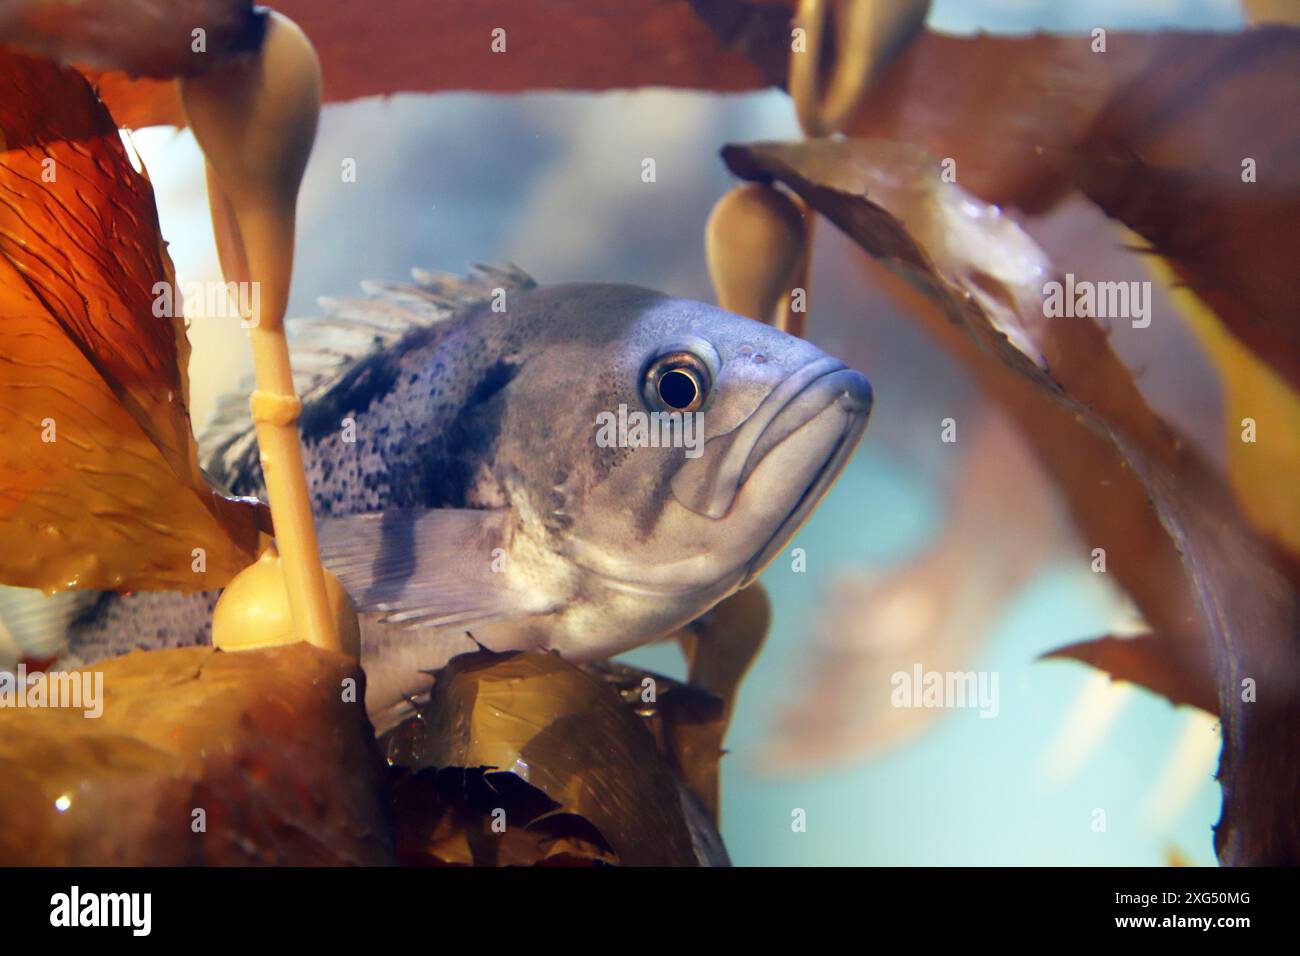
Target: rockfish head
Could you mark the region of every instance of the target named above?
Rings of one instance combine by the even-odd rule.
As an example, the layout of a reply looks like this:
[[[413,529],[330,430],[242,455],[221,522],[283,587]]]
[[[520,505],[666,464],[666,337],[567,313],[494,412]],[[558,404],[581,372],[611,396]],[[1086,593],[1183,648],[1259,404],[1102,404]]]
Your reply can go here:
[[[803,339],[715,307],[630,286],[596,284],[543,287],[522,294],[511,306],[512,320],[537,337],[524,349],[504,391],[495,458],[497,474],[527,536],[580,574],[589,605],[597,609],[590,622],[622,620],[628,646],[648,638],[625,618],[637,601],[646,607],[645,629],[687,621],[754,578],[786,544],[834,482],[864,433],[873,398],[868,379]]]

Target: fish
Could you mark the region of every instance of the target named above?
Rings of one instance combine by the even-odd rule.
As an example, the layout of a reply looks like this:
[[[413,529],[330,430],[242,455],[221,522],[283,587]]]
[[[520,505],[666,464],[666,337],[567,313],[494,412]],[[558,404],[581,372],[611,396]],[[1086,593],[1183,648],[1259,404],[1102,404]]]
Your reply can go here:
[[[603,659],[669,635],[751,582],[782,549],[829,490],[864,435],[874,396],[868,378],[804,340],[710,305],[620,283],[539,285],[518,268],[479,267],[466,278],[414,270],[412,283],[365,283],[366,298],[322,301],[323,317],[290,322],[303,402],[299,428],[323,563],[349,591],[360,617],[367,709],[377,728],[395,726],[453,656],[479,649],[553,651],[575,661]],[[76,614],[64,613],[64,661],[85,664],[126,651],[207,643],[217,592],[82,595]],[[245,398],[228,400],[200,441],[209,480],[234,496],[263,497],[266,491]]]

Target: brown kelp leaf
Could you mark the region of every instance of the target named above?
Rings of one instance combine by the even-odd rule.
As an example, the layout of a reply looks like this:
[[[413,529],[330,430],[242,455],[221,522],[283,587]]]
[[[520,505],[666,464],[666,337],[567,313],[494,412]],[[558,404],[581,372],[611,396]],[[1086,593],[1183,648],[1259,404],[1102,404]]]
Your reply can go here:
[[[1217,716],[1218,712],[1217,690],[1201,674],[1186,671],[1176,666],[1178,650],[1169,639],[1147,633],[1130,637],[1106,636],[1074,643],[1040,655],[1040,660],[1058,659],[1075,660],[1108,673],[1112,679],[1134,683],[1166,698],[1175,705],[1191,705]]]
[[[1088,150],[1099,117],[1124,104],[1141,85],[1160,75],[1160,89],[1181,88],[1187,99],[1166,102],[1161,122],[1192,123],[1212,130],[1219,119],[1214,101],[1222,83],[1258,97],[1249,114],[1271,113],[1273,121],[1286,125],[1285,104],[1294,102],[1294,84],[1276,72],[1281,63],[1252,62],[1265,48],[1290,45],[1284,27],[1241,33],[1166,32],[1142,34],[1107,31],[1104,52],[1095,51],[1092,35],[952,36],[928,32],[921,35],[873,87],[846,130],[854,136],[912,141],[936,156],[953,158],[958,179],[968,190],[989,201],[1040,211],[1066,193],[1073,183],[1053,157],[1077,149]],[[1231,164],[1239,176],[1241,156]],[[1273,134],[1256,125],[1254,132]]]
[[[715,830],[718,820],[718,787],[719,763],[724,754],[721,745],[729,720],[729,702],[704,690],[615,660],[581,663],[582,669],[608,683],[649,729],[660,752],[670,768],[690,791],[702,812],[708,815]],[[715,843],[722,849],[719,836]]]
[[[220,586],[257,555],[262,506],[217,495],[201,475],[186,405],[188,346],[181,316],[154,315],[159,282],[174,287],[171,264],[162,245],[150,183],[133,169],[113,122],[79,73],[19,55],[0,53],[0,76],[13,93],[0,101],[0,314],[5,315],[0,363],[0,477],[0,583],[53,590],[70,587],[118,590],[161,588],[193,590]]]
[[[763,586],[756,582],[721,602],[704,616],[672,635],[682,647],[689,666],[688,684],[615,661],[585,663],[579,666],[609,683],[650,729],[662,754],[716,826],[719,818],[720,790],[720,762],[725,753],[723,746],[737,700],[740,684],[764,644],[770,628],[772,606]],[[717,849],[725,854],[718,837]]]
[[[680,0],[514,0],[483,3],[479,0],[445,0],[431,7],[427,0],[386,0],[382,7],[303,0],[279,0],[273,7],[301,26],[321,56],[326,103],[397,93],[466,90],[497,92],[556,89],[599,90],[656,86],[732,91],[762,87],[765,79],[742,52],[725,48],[689,4]],[[94,73],[113,115],[126,127],[183,123],[174,83],[147,78],[192,72],[190,30],[205,18],[175,18],[170,5],[160,5],[158,43],[137,42],[105,55],[95,48],[94,57],[79,50],[114,39],[106,30],[73,45],[64,39],[53,49],[104,70],[106,61],[124,73]],[[205,16],[221,23],[220,41],[210,41],[210,61],[242,47],[256,31],[240,29],[239,11],[248,1],[225,0]],[[23,32],[30,49],[49,50],[53,46],[32,27]],[[180,54],[161,37],[184,27]],[[139,0],[97,0],[107,11],[116,5],[136,6]],[[70,30],[61,20],[40,27],[61,36]],[[168,47],[146,59],[153,46]]]
[[[1294,384],[1300,383],[1300,326],[1294,315],[1300,280],[1293,265],[1300,251],[1293,225],[1300,217],[1300,159],[1294,147],[1300,132],[1300,88],[1292,81],[1300,55],[1300,29],[1271,27],[1230,34],[1201,35],[1111,36],[1105,56],[1084,52],[1089,38],[1047,38],[964,41],[972,70],[996,71],[1005,79],[1017,70],[1027,70],[1049,95],[1031,98],[1011,87],[985,106],[944,97],[950,83],[962,83],[961,69],[950,62],[932,82],[943,87],[927,93],[908,88],[907,96],[947,105],[947,112],[928,136],[889,125],[900,116],[934,118],[932,110],[891,111],[869,101],[854,129],[864,134],[921,142],[937,155],[954,157],[962,184],[988,199],[1035,208],[1068,185],[1077,188],[1170,259],[1181,278],[1220,315],[1235,335]],[[1037,170],[1023,185],[982,177],[987,162],[1004,170]],[[1037,112],[1064,94],[1071,98],[1069,110]],[[1002,124],[1013,122],[1020,137],[1003,134]],[[872,92],[884,100],[904,86]],[[1079,97],[1080,77],[1086,77],[1089,96]],[[1037,59],[1047,44],[1053,48],[1051,59]],[[970,84],[965,90],[985,92],[988,86]]]
[[[742,54],[757,67],[766,85],[785,87],[788,82],[793,20],[798,0],[688,0],[695,13],[715,34],[724,49]]]
[[[401,770],[393,787],[398,863],[409,866],[534,866],[618,864],[618,858],[590,822],[577,815],[560,812],[556,803],[512,773],[491,772],[481,768],[429,768],[413,772]]]
[[[1170,135],[1196,137],[1196,147],[1184,160],[1221,155],[1232,160],[1227,166],[1203,164],[1200,171],[1240,176],[1242,159],[1257,145],[1270,157],[1273,172],[1294,170],[1294,156],[1279,153],[1295,136],[1294,48],[1300,31],[1270,27],[1236,33],[1171,31],[1144,34],[1106,30],[1104,52],[1093,35],[955,36],[924,30],[875,81],[845,130],[849,135],[914,143],[955,162],[954,172],[965,188],[988,201],[1042,211],[1075,185],[1060,160],[1075,150],[1087,158],[1096,146],[1116,147],[1114,156],[1139,154],[1143,145],[1167,141]],[[788,71],[793,0],[692,0],[692,5],[725,45],[746,54],[770,84],[784,84]],[[1202,142],[1201,133],[1227,129],[1241,133]],[[1157,126],[1146,130],[1136,120],[1144,112]],[[1122,125],[1096,124],[1106,116],[1123,120]],[[1120,135],[1094,142],[1092,137],[1109,132]],[[834,64],[829,41],[826,57]]]
[[[1226,329],[1225,324],[1197,297],[1184,288],[1175,299],[1180,315],[1195,333],[1208,357],[1213,361],[1223,393],[1223,445],[1226,451],[1228,476],[1240,505],[1258,530],[1295,554],[1300,556],[1300,495],[1296,495],[1296,475],[1300,473],[1300,392]],[[1256,442],[1242,440],[1247,431],[1255,432]]]
[[[723,746],[742,680],[766,639],[770,626],[771,606],[763,586],[757,582],[725,600],[706,615],[672,635],[681,645],[689,665],[689,684],[617,661],[586,662],[579,667],[609,684],[651,732],[662,756],[693,796],[693,802],[712,822],[691,821],[696,840],[707,845],[719,860],[726,857],[717,829],[720,799],[720,762],[725,753]]]
[[[915,143],[952,162],[952,171],[967,190],[989,201],[1040,212],[1076,187],[1171,258],[1184,280],[1207,301],[1241,339],[1294,383],[1300,382],[1300,326],[1294,314],[1300,279],[1293,265],[1300,250],[1292,225],[1300,218],[1300,86],[1293,81],[1300,58],[1300,28],[1276,25],[1232,33],[1181,32],[1011,36],[921,34],[873,85],[846,130],[853,135]],[[743,50],[773,83],[784,78],[790,36],[772,25],[774,7],[749,0],[693,0],[722,40]]]
[[[688,677],[691,686],[720,698],[724,705],[722,712],[711,721],[677,719],[668,721],[668,739],[685,781],[699,797],[714,819],[718,820],[720,801],[720,762],[726,735],[735,707],[741,682],[766,641],[771,625],[771,603],[762,585],[755,583],[720,603],[701,619],[688,626],[679,637],[689,665]]]
[[[1092,35],[955,36],[923,30],[873,84],[844,131],[851,135],[916,143],[937,156],[955,159],[957,177],[969,191],[988,200],[1033,209],[1044,209],[1070,189],[1066,176],[1038,152],[1044,146],[1063,148],[1079,142],[1093,120],[1123,84],[1151,64],[1163,64],[1172,69],[1193,70],[1207,51],[1235,42],[1230,34],[1179,33],[1135,34],[1108,31],[1105,53],[1094,52]],[[779,30],[768,23],[774,5],[753,0],[691,0],[722,41],[744,51],[770,83],[783,84],[788,73],[793,0],[784,1],[787,22]],[[828,41],[825,57],[833,65],[833,45]]]
[[[1048,158],[1061,164],[1073,183],[1110,215],[1133,229],[1171,262],[1181,279],[1223,319],[1232,333],[1295,385],[1300,385],[1300,324],[1295,303],[1300,302],[1300,239],[1295,228],[1300,219],[1300,85],[1294,81],[1300,64],[1300,29],[1275,27],[1252,30],[1215,45],[1182,41],[1181,57],[1156,59],[1119,87],[1073,149],[1047,151]]]
[[[1105,52],[1094,52],[1092,36],[974,37],[923,36],[870,93],[850,128],[857,135],[913,142],[955,162],[954,173],[966,189],[990,201],[1038,211],[1075,187],[1168,256],[1184,280],[1225,320],[1234,334],[1294,383],[1300,382],[1300,326],[1294,316],[1300,281],[1293,264],[1300,252],[1292,226],[1300,217],[1300,159],[1294,145],[1300,133],[1300,88],[1293,80],[1300,57],[1300,29],[1277,26],[1236,33],[1109,34]]]
[[[1049,471],[1058,476],[1090,544],[1114,517],[1097,511],[1094,500],[1109,496],[1134,523],[1119,528],[1118,553],[1108,564],[1137,601],[1153,632],[1206,639],[1183,650],[1189,662],[1210,656],[1217,682],[1226,737],[1220,772],[1224,790],[1223,815],[1216,833],[1216,847],[1223,863],[1276,862],[1300,858],[1300,810],[1293,797],[1300,788],[1300,766],[1291,760],[1279,769],[1275,755],[1300,753],[1300,623],[1293,566],[1252,532],[1220,477],[1149,408],[1096,321],[1086,317],[1048,318],[1043,294],[1054,271],[1027,236],[954,185],[940,181],[938,161],[911,147],[874,141],[846,140],[726,148],[724,158],[743,178],[779,179],[942,309],[944,316],[979,342],[981,349],[958,346],[958,352],[1024,428]],[[1155,564],[1133,565],[1123,534],[1154,556]],[[1128,471],[1122,501],[1104,483]],[[1057,453],[1080,468],[1072,474],[1052,459]],[[1186,595],[1192,602],[1181,619],[1175,612]],[[1086,447],[1095,460],[1077,462],[1079,447]],[[1181,588],[1171,566],[1181,560]],[[922,308],[917,317],[941,325]]]
[[[304,0],[281,0],[275,8],[300,24],[322,56],[326,100],[333,101],[404,91],[470,90],[500,92],[528,89],[613,89],[653,85],[731,91],[759,86],[757,70],[742,56],[722,50],[708,27],[680,0],[552,0],[543,6],[527,0],[483,4],[477,0],[446,0],[432,14],[424,0],[389,0],[380,16],[366,8]],[[497,37],[504,43],[504,53],[492,49]]]
[[[430,767],[490,770],[495,787],[498,776],[514,776],[546,796],[559,811],[586,819],[623,865],[694,865],[696,861],[682,789],[643,722],[600,677],[588,673],[555,655],[536,653],[495,654],[485,651],[457,657],[439,673],[428,704],[421,708],[418,728],[404,727],[390,743],[389,758],[396,765],[416,770]],[[528,824],[534,817],[512,821],[507,815],[506,828]]]
[[[384,864],[394,862],[385,767],[363,707],[365,680],[354,659],[302,644],[230,654],[199,647],[135,653],[53,677],[58,683],[102,679],[101,690],[81,697],[79,708],[0,707],[0,820],[0,865],[253,865]],[[99,717],[85,716],[91,702],[103,708]]]
[[[246,50],[261,37],[251,0],[169,0],[164,4],[142,0],[7,0],[0,12],[0,43],[61,63],[75,63],[94,68],[120,70],[133,76],[168,77],[204,72],[216,59]]]
[[[667,766],[682,784],[682,803],[698,861],[704,866],[730,866],[730,859],[718,829],[719,761],[725,754],[719,742],[724,739],[734,701],[671,678],[617,661],[584,662],[579,667],[610,685],[649,730]]]

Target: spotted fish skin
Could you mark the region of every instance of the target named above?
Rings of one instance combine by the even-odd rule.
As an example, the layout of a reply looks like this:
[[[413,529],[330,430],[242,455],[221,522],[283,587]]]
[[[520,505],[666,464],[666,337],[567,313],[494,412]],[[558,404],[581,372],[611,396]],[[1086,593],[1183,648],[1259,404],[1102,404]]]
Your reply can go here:
[[[420,288],[370,286],[382,293],[391,289],[400,298],[396,326],[401,335],[379,348],[383,336],[372,338],[369,348],[354,360],[344,357],[340,371],[306,387],[299,424],[305,472],[315,517],[376,512],[388,507],[490,507],[500,503],[475,486],[474,475],[482,474],[490,458],[493,433],[493,395],[508,378],[508,367],[493,350],[522,337],[522,330],[501,321],[488,341],[467,331],[482,310],[490,311],[495,289],[513,295],[536,287],[532,280],[518,271],[483,270],[469,289],[447,276],[443,281],[456,283],[451,295],[422,295]],[[221,591],[214,590],[182,595],[170,592],[99,593],[72,619],[64,660],[83,664],[136,649],[150,650],[211,642],[211,615]],[[240,426],[213,450],[204,468],[213,483],[234,495],[265,498],[266,490],[258,450],[244,395],[232,396],[230,416]],[[367,301],[326,302],[328,308],[362,315],[372,307]]]
[[[373,714],[429,687],[429,675],[454,655],[477,647],[553,649],[576,659],[602,658],[665,634],[697,616],[752,579],[790,537],[833,481],[864,430],[872,396],[866,380],[803,340],[707,305],[621,284],[536,285],[520,273],[488,272],[475,284],[448,285],[447,279],[373,288],[376,299],[329,304],[330,319],[352,337],[337,363],[303,384],[300,426],[308,484],[327,567],[339,574],[360,609],[368,706]],[[207,642],[217,593],[98,595],[69,627],[69,657],[83,663],[138,647],[153,648]],[[596,422],[617,409],[647,410],[646,371],[663,358],[686,353],[704,370],[703,453],[690,458],[678,447],[634,447],[597,441]],[[262,497],[265,491],[255,438],[244,407],[237,427],[218,428],[204,471],[232,494]]]

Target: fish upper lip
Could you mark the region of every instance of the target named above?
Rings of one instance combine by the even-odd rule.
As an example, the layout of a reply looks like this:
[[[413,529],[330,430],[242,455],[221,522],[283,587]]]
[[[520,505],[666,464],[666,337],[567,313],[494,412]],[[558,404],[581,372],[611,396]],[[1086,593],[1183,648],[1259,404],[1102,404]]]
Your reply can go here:
[[[766,456],[788,438],[835,404],[852,419],[858,415],[865,417],[869,413],[873,398],[869,382],[864,375],[837,362],[838,368],[830,368],[810,381],[782,406],[764,428],[751,449],[737,485],[741,487]],[[802,397],[830,380],[838,379],[842,387],[835,391],[826,393],[829,397],[822,406],[810,414],[794,418],[793,422],[782,422],[783,417]]]

